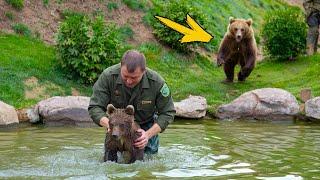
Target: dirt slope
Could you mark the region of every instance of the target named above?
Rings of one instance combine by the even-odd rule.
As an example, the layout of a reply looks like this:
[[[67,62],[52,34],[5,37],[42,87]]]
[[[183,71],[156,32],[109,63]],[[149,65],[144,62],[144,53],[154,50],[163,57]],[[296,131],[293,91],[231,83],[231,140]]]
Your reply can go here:
[[[0,0],[0,30],[7,32],[12,32],[11,25],[18,22],[26,24],[34,33],[39,34],[41,39],[50,44],[54,44],[55,34],[57,31],[58,25],[61,20],[61,12],[67,9],[79,12],[84,12],[88,14],[93,14],[100,11],[105,15],[107,21],[112,21],[121,26],[128,24],[134,32],[134,35],[130,41],[132,43],[137,43],[139,44],[146,41],[155,41],[152,33],[152,29],[144,25],[142,21],[143,12],[139,11],[135,11],[130,9],[119,1],[112,1],[118,4],[118,9],[108,10],[107,3],[97,0],[84,1],[74,0],[66,0],[59,4],[57,1],[49,1],[49,5],[47,7],[44,5],[42,0],[25,0],[24,7],[21,11],[16,10],[6,3],[5,0]],[[10,20],[5,14],[9,12],[13,13],[14,19]]]

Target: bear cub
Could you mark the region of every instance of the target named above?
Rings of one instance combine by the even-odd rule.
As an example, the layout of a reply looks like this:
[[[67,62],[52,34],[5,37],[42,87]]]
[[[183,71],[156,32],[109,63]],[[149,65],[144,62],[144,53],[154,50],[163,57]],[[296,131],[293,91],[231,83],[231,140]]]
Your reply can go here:
[[[217,60],[217,66],[223,65],[226,78],[223,82],[233,82],[234,76],[234,69],[237,64],[241,65],[241,69],[238,75],[238,81],[244,81],[248,77],[255,66],[255,62],[257,57],[257,47],[252,26],[252,19],[244,20],[246,19],[237,19],[230,17],[229,22],[228,28],[221,43],[218,51]]]
[[[111,103],[107,107],[107,115],[109,119],[109,125],[110,131],[106,133],[105,146],[104,162],[109,161],[113,161],[118,162],[118,158],[117,153],[120,152],[123,158],[123,163],[133,163],[137,160],[143,160],[144,153],[144,149],[139,149],[134,146],[134,141],[142,135],[135,130],[140,129],[139,125],[135,123],[134,118],[134,108],[132,105],[128,105],[125,109],[119,109],[115,108]]]

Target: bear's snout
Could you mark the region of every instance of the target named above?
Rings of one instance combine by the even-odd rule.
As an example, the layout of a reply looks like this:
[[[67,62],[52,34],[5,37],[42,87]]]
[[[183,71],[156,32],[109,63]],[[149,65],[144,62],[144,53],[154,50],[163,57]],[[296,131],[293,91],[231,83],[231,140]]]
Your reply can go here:
[[[114,139],[118,139],[119,136],[114,134],[112,134],[112,136]]]
[[[236,41],[239,42],[242,40],[242,36],[241,32],[237,32],[236,37]]]
[[[118,128],[114,128],[114,131],[113,129],[111,136],[112,134],[112,138],[117,139],[119,139],[120,135],[119,129]]]

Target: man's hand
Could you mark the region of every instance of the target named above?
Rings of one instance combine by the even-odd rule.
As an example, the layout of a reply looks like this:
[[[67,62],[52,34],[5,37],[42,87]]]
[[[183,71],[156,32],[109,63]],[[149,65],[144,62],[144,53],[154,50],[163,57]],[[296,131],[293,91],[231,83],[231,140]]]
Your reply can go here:
[[[100,120],[100,125],[104,127],[105,127],[107,132],[110,132],[109,123],[109,119],[106,117],[102,117]]]
[[[145,148],[147,144],[150,137],[148,135],[143,129],[139,129],[136,131],[142,135],[137,139],[136,139],[134,144],[137,148],[141,149]]]

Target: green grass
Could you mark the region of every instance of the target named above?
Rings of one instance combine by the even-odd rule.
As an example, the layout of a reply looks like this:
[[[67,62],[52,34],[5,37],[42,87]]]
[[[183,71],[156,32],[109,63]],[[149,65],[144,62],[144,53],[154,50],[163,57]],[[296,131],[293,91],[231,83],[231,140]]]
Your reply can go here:
[[[21,10],[24,6],[24,0],[6,0],[7,3],[10,4],[10,5],[18,10]]]
[[[145,0],[122,0],[123,3],[127,5],[130,9],[137,10],[145,10],[146,8],[147,1]]]
[[[57,69],[56,66],[55,52],[53,47],[47,46],[43,43],[37,40],[15,35],[0,34],[0,54],[1,58],[0,63],[0,100],[5,102],[18,108],[25,107],[29,107],[48,96],[52,96],[59,95],[63,96],[70,95],[72,87],[78,90],[82,95],[90,95],[91,91],[91,87],[86,87],[79,84],[78,82],[67,79],[64,74]],[[40,87],[44,88],[42,93],[32,99],[27,99],[24,92]],[[36,87],[30,87],[23,82],[32,77],[38,78],[38,86]]]
[[[110,12],[111,11],[115,9],[118,9],[119,7],[119,5],[115,2],[108,2],[107,4],[107,8]]]
[[[285,61],[266,60],[262,63],[258,63],[256,67],[245,83],[240,83],[236,81],[232,84],[224,84],[220,82],[225,78],[223,68],[218,68],[215,64],[204,58],[199,56],[188,59],[174,52],[170,51],[168,52],[162,49],[161,46],[154,44],[144,44],[139,49],[145,53],[147,60],[147,65],[151,68],[159,72],[167,81],[171,89],[173,96],[176,101],[186,98],[190,94],[204,96],[213,111],[219,104],[228,103],[243,93],[250,90],[269,87],[280,88],[284,89],[292,93],[299,99],[299,93],[302,88],[309,87],[313,90],[313,95],[318,96],[320,95],[320,81],[319,77],[320,59],[320,55],[316,55],[311,57],[301,57],[294,61],[289,62]],[[239,66],[236,71],[239,72]]]
[[[320,96],[320,81],[319,77],[320,61],[320,55],[308,57],[300,57],[295,61],[290,62],[286,61],[266,60],[258,64],[245,83],[222,84],[221,82],[225,77],[222,67],[217,67],[214,63],[203,57],[195,55],[188,57],[155,43],[146,43],[136,47],[144,53],[147,59],[147,65],[161,74],[166,80],[170,88],[175,101],[181,100],[185,98],[190,94],[204,96],[207,100],[210,107],[208,111],[213,111],[219,104],[228,103],[243,93],[247,91],[259,88],[271,87],[282,88],[294,94],[298,99],[300,90],[307,87],[311,88],[314,96]],[[91,86],[85,86],[74,80],[57,68],[57,62],[54,48],[34,39],[16,35],[0,34],[0,100],[19,108],[32,106],[41,100],[51,96],[60,95],[62,96],[71,95],[72,88],[78,89],[81,95],[91,96]],[[202,11],[210,23],[206,28],[216,36],[215,42],[217,45],[226,30],[229,16],[248,18],[253,18],[256,32],[259,32],[262,22],[265,10],[285,7],[281,1],[261,0],[242,0],[236,1],[226,0],[208,1],[210,0],[196,1],[187,0]],[[43,88],[44,91],[32,98],[26,98],[25,91],[31,91],[38,88]],[[121,30],[125,37],[131,37],[133,31],[128,27],[124,26]],[[31,77],[38,79],[38,85],[29,85],[24,82]],[[165,2],[161,0],[152,0],[154,5],[153,10],[157,11],[157,4]]]
[[[191,4],[194,11],[198,11],[205,16],[205,24],[200,24],[203,28],[215,37],[210,43],[203,44],[207,50],[212,51],[216,51],[218,48],[220,42],[226,31],[229,21],[229,17],[242,18],[253,18],[253,25],[257,42],[259,45],[260,41],[260,33],[263,21],[263,18],[266,12],[266,11],[275,9],[284,8],[288,6],[280,0],[219,0],[211,1],[213,0],[202,0],[200,1],[186,0],[180,2],[184,3]],[[156,15],[162,14],[163,10],[166,6],[166,0],[152,0],[153,6],[147,13],[143,20],[147,24],[151,25],[154,21],[158,21],[153,17]],[[187,14],[192,12],[184,12]]]
[[[15,17],[13,13],[11,12],[5,12],[5,16],[10,20],[11,20],[11,21],[15,19]]]
[[[186,57],[171,50],[165,50],[161,45],[153,43],[141,44],[138,49],[144,53],[147,59],[147,65],[161,74],[166,80],[170,88],[175,101],[186,98],[189,94],[204,96],[207,100],[210,107],[208,111],[213,111],[219,104],[228,103],[243,93],[247,91],[259,88],[271,87],[282,88],[294,94],[298,99],[300,90],[307,87],[311,88],[314,96],[320,96],[320,81],[319,77],[320,61],[320,55],[308,57],[300,57],[295,62],[268,60],[258,64],[245,83],[224,84],[220,82],[225,78],[225,76],[222,68],[218,68],[215,64],[203,57],[197,56],[186,58]],[[71,80],[66,77],[66,74],[57,69],[57,63],[54,48],[46,45],[39,41],[21,36],[0,34],[0,56],[2,57],[0,63],[0,100],[19,108],[24,107],[30,107],[44,98],[58,95],[62,96],[71,95],[71,89],[74,88],[80,91],[81,95],[91,96],[91,86],[85,86],[76,81]],[[44,93],[32,99],[27,99],[24,92],[36,88],[28,86],[24,82],[31,77],[36,77],[39,82],[37,87],[45,87]]]

